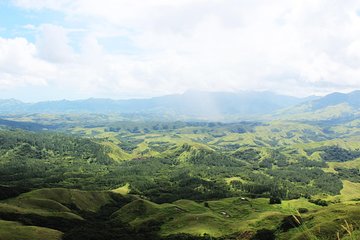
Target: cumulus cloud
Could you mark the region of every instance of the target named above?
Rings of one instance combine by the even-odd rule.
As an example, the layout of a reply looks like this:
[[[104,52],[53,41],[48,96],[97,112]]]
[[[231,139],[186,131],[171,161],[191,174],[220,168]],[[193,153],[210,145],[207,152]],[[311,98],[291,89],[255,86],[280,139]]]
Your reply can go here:
[[[73,51],[69,43],[68,34],[66,29],[60,26],[49,24],[44,24],[39,27],[39,35],[37,36],[36,45],[38,52],[39,56],[45,60],[52,62],[68,62],[72,61],[74,56]]]
[[[213,91],[266,90],[295,95],[323,94],[333,91],[349,91],[360,87],[360,19],[358,15],[360,5],[359,1],[321,0],[312,1],[278,0],[273,1],[257,0],[253,1],[221,0],[147,0],[142,1],[120,0],[61,0],[15,0],[14,5],[37,12],[52,10],[60,12],[65,16],[63,22],[55,24],[43,23],[37,27],[37,35],[35,44],[25,42],[27,57],[22,66],[28,77],[38,79],[38,82],[49,83],[61,87],[76,88],[82,96],[108,96],[116,98],[131,97],[145,97],[164,94],[182,92],[188,89],[196,89]],[[30,71],[26,66],[39,66],[36,71]],[[71,31],[75,28],[82,28],[81,32]],[[7,69],[7,73],[14,77]]]
[[[47,79],[56,69],[50,64],[36,57],[37,53],[36,46],[23,38],[5,39],[0,37],[0,88],[3,90],[8,90],[15,87],[30,85],[39,86],[47,85]]]

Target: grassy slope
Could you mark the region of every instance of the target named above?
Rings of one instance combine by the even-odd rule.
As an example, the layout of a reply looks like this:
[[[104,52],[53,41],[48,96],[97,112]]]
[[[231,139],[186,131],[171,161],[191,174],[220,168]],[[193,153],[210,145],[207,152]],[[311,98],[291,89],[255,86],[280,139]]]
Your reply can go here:
[[[302,207],[306,207],[311,210],[315,210],[321,208],[308,202],[304,199],[285,201],[280,205],[268,205],[268,199],[241,200],[241,198],[228,198],[215,201],[208,201],[208,208],[203,204],[188,200],[180,200],[170,204],[157,204],[144,200],[138,200],[128,204],[121,209],[114,213],[112,217],[119,220],[128,222],[134,226],[139,226],[145,222],[151,220],[155,220],[164,222],[161,228],[161,234],[166,235],[180,233],[187,233],[197,235],[201,235],[205,233],[215,236],[220,236],[240,231],[249,230],[255,231],[260,228],[264,228],[275,229],[280,223],[284,216],[295,213],[298,208]]]
[[[130,184],[129,183],[125,184],[125,185],[118,188],[112,190],[112,192],[113,192],[123,195],[127,195],[130,191]]]
[[[359,205],[360,193],[360,183],[354,183],[343,179],[343,188],[340,195],[336,196],[318,196],[329,201],[340,201],[340,203],[332,204],[327,207],[320,207],[316,210],[302,215],[303,219],[305,220],[305,224],[299,228],[291,230],[286,233],[280,234],[280,240],[284,239],[285,240],[291,239],[295,240],[306,239],[312,240],[321,239],[337,239],[336,233],[339,233],[340,238],[345,240],[346,239],[350,240],[359,239],[359,231],[357,230],[360,224],[360,209]],[[352,237],[347,233],[343,227],[346,226],[346,222],[354,228],[355,232]]]
[[[286,233],[280,234],[280,240],[285,239],[297,240],[304,239],[336,239],[337,231],[342,238],[348,235],[341,225],[346,225],[346,222],[354,226],[358,226],[360,222],[360,209],[358,204],[335,204],[328,207],[323,207],[317,211],[301,215],[306,223],[299,228],[293,229]]]
[[[355,183],[345,180],[343,182],[344,187],[341,191],[341,200],[346,202],[347,201],[351,201],[355,199],[359,199],[360,197],[360,183]]]
[[[254,231],[264,228],[276,230],[284,217],[296,213],[298,208],[306,208],[310,211],[303,216],[307,224],[302,228],[279,234],[279,239],[299,239],[306,234],[330,236],[334,236],[345,220],[352,224],[360,224],[360,209],[352,199],[360,197],[360,185],[344,180],[344,188],[340,194],[341,203],[331,205],[327,207],[320,207],[309,202],[305,199],[300,199],[284,201],[279,205],[270,205],[267,199],[260,198],[244,200],[240,198],[229,198],[213,201],[207,201],[208,205],[188,200],[179,200],[171,204],[158,204],[142,199],[135,200],[113,213],[112,219],[116,221],[128,222],[136,228],[150,220],[156,220],[162,222],[160,234],[165,235],[180,233],[188,233],[196,235],[209,234],[213,236],[221,236],[236,232],[247,231]],[[65,214],[72,214],[76,217],[66,205],[73,204],[83,211],[98,211],[100,207],[112,201],[109,192],[91,192],[61,189],[39,189],[2,202],[0,206],[0,211],[5,211],[23,213],[33,213],[46,216],[68,216]],[[19,233],[30,237],[36,232],[40,234],[47,233],[46,229],[21,226]],[[9,223],[11,227],[0,230],[0,240],[11,232],[16,223]],[[58,237],[61,233],[49,230],[50,239]],[[27,235],[27,231],[34,232]]]
[[[37,208],[42,208],[44,204],[39,204],[39,202],[33,201],[35,199],[53,200],[63,205],[73,205],[77,207],[77,209],[82,210],[88,211],[95,212],[108,203],[112,201],[112,199],[109,192],[103,191],[85,191],[57,188],[51,189],[41,189],[32,191],[28,193],[23,194],[16,198],[6,201],[14,205],[21,206],[25,203],[28,207],[32,203],[33,203],[32,207]],[[29,201],[30,198],[32,201]]]
[[[32,214],[48,217],[58,217],[68,219],[80,220],[83,218],[68,207],[74,208],[78,211],[97,212],[101,207],[113,202],[111,195],[111,192],[101,191],[88,191],[72,190],[57,188],[53,189],[41,189],[22,194],[15,198],[5,200],[0,202],[0,213]]]
[[[360,158],[350,161],[344,162],[329,162],[328,164],[330,169],[333,169],[337,167],[346,168],[360,168]]]
[[[42,227],[28,226],[24,226],[19,223],[15,222],[7,221],[0,220],[0,239],[9,240],[29,239],[40,240],[60,240],[62,236],[62,232]]]
[[[340,199],[341,203],[333,204],[328,207],[321,207],[308,202],[306,199],[302,199],[283,201],[281,205],[268,205],[268,199],[252,199],[248,201],[241,200],[240,198],[231,198],[214,201],[208,201],[208,208],[203,204],[188,200],[180,200],[170,204],[155,204],[145,200],[140,200],[133,202],[116,212],[113,216],[114,219],[121,219],[129,222],[134,226],[139,226],[145,222],[151,220],[157,220],[165,223],[161,226],[161,234],[166,235],[180,233],[188,233],[196,235],[201,235],[205,233],[215,236],[220,236],[235,232],[248,230],[253,231],[264,228],[276,230],[285,216],[296,214],[299,208],[306,208],[310,211],[302,216],[306,222],[302,227],[283,233],[278,233],[279,239],[322,239],[321,236],[325,239],[332,239],[338,230],[345,237],[345,233],[341,230],[345,220],[354,225],[360,224],[360,218],[356,215],[360,213],[360,209],[354,199],[360,198],[360,184],[347,181],[343,181],[344,187],[339,196],[329,197],[328,200],[333,200]]]

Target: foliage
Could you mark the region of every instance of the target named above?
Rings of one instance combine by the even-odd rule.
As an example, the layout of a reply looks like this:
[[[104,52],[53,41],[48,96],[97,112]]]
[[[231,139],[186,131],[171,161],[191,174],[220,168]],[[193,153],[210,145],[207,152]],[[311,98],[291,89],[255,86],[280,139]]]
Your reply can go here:
[[[338,146],[322,146],[324,147],[320,147],[306,150],[308,154],[310,154],[316,151],[321,151],[322,153],[321,155],[323,160],[327,162],[343,162],[350,161],[352,160],[360,157],[360,151],[347,150]]]
[[[309,199],[309,202],[313,203],[320,206],[328,206],[329,204],[326,200],[320,199]]]
[[[273,196],[271,196],[269,202],[269,204],[281,204],[281,198]]]
[[[241,225],[238,229],[253,230],[249,239],[263,239],[266,234],[272,238],[287,231],[291,233],[295,230],[287,227],[276,229],[290,210],[282,210],[289,200],[300,202],[294,209],[307,216],[312,216],[315,209],[329,208],[341,201],[356,201],[357,196],[344,196],[343,182],[360,182],[356,159],[360,157],[358,139],[348,125],[320,127],[316,124],[287,122],[262,124],[253,122],[231,123],[187,122],[111,122],[92,120],[85,122],[69,117],[70,121],[56,120],[57,131],[45,131],[35,128],[36,132],[8,129],[0,129],[0,185],[0,194],[3,199],[13,198],[31,189],[60,187],[93,190],[110,190],[125,186],[129,188],[129,195],[172,207],[163,212],[157,209],[157,217],[147,219],[141,215],[147,208],[140,208],[133,212],[141,224],[132,225],[128,222],[115,221],[111,216],[124,205],[110,205],[102,207],[94,213],[84,212],[70,203],[63,205],[85,220],[81,222],[56,217],[42,216],[33,213],[21,214],[13,212],[1,212],[0,218],[12,221],[18,220],[22,223],[57,229],[65,232],[64,239],[215,239],[210,236],[197,236],[186,234],[173,234],[166,237],[158,235],[175,215],[189,214],[174,225],[179,226],[196,218],[191,213],[195,209],[203,211],[199,217],[210,218],[217,224],[226,228],[225,220],[233,221],[230,226]],[[191,200],[191,211],[176,203]],[[261,223],[246,225],[237,219],[248,221],[258,219]],[[232,199],[236,199],[224,208],[218,208]],[[236,210],[227,211],[232,205]],[[311,221],[311,218],[304,217],[304,221]],[[250,214],[253,219],[246,219]]]

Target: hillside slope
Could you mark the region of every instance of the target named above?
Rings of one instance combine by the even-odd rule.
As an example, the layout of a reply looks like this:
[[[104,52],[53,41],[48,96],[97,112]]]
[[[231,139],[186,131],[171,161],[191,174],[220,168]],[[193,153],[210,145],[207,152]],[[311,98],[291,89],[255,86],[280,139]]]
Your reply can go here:
[[[157,204],[135,196],[124,196],[110,192],[100,192],[59,189],[39,189],[0,202],[0,235],[0,239],[20,240],[24,238],[37,239],[66,240],[75,239],[79,240],[86,239],[162,239],[166,240],[175,239],[204,239],[209,235],[218,240],[253,239],[288,239],[296,240],[301,239],[335,239],[337,232],[344,239],[349,236],[347,232],[342,230],[342,225],[348,224],[355,227],[352,231],[356,234],[356,226],[360,223],[360,211],[357,200],[346,200],[339,203],[334,202],[328,208],[316,205],[303,198],[284,201],[280,204],[269,204],[268,199],[262,198],[254,199],[239,197],[227,198],[202,202],[197,202],[189,200],[179,200],[172,203]],[[301,221],[301,225],[296,227],[290,224],[294,215]],[[257,238],[266,231],[267,238]],[[344,198],[348,190],[337,197]],[[360,197],[359,192],[351,197]],[[67,212],[69,216],[61,214]],[[71,218],[69,214],[75,216]]]
[[[283,119],[292,120],[321,121],[342,122],[357,119],[360,115],[360,91],[355,91],[348,93],[332,93],[323,97],[294,106],[281,110],[274,114],[273,117]]]

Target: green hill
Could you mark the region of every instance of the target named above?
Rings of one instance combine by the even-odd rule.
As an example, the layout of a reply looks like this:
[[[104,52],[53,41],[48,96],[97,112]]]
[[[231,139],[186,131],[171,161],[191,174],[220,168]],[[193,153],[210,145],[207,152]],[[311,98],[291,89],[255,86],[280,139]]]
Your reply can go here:
[[[353,192],[354,187],[359,188],[355,183],[345,182],[345,188],[338,197],[329,198],[330,206],[324,207],[313,204],[306,199],[285,200],[280,204],[269,204],[269,199],[262,198],[254,199],[239,197],[199,202],[188,200],[179,200],[172,203],[157,204],[131,195],[125,197],[109,191],[95,192],[61,189],[41,189],[22,194],[15,198],[4,200],[0,203],[0,218],[4,219],[0,228],[0,239],[19,239],[23,236],[38,238],[48,235],[50,239],[58,239],[62,236],[79,236],[76,229],[80,226],[83,230],[96,223],[100,226],[109,226],[105,230],[111,232],[114,227],[128,223],[132,227],[128,230],[123,230],[118,236],[128,231],[134,231],[132,236],[136,239],[136,232],[141,231],[151,235],[154,228],[159,235],[155,238],[164,238],[183,233],[198,236],[208,234],[214,237],[222,237],[226,239],[233,239],[232,237],[246,232],[251,236],[255,236],[263,229],[267,229],[280,239],[302,239],[306,236],[310,236],[314,239],[321,237],[325,239],[330,239],[338,233],[346,238],[347,233],[343,231],[342,225],[349,223],[356,231],[356,227],[360,222],[358,204],[360,197],[360,191]],[[307,211],[300,214],[303,224],[298,228],[287,231],[283,229],[284,221],[289,216],[298,215],[302,208]],[[54,225],[54,219],[63,226]],[[12,235],[16,228],[20,231]],[[24,224],[16,223],[17,219]]]
[[[0,220],[0,238],[6,240],[16,240],[25,239],[48,240],[61,240],[63,235],[61,232],[54,230],[46,228],[31,226],[25,226],[21,224],[16,222],[6,221]]]
[[[40,131],[34,132],[4,128],[0,130],[0,182],[1,186],[0,219],[9,228],[0,230],[0,239],[7,238],[15,228],[19,227],[19,234],[29,234],[29,238],[33,237],[30,232],[35,230],[44,235],[49,231],[49,236],[66,240],[99,239],[203,239],[236,239],[263,239],[264,234],[273,239],[336,239],[338,232],[340,239],[351,239],[349,233],[358,234],[360,221],[356,215],[360,197],[359,185],[360,127],[358,120],[337,122],[307,121],[285,121],[224,123],[208,122],[104,122],[92,119],[89,124],[78,124],[71,117],[58,131]],[[21,235],[14,235],[15,239],[21,239]],[[56,116],[42,121],[52,121]],[[31,119],[39,116],[25,116]]]

